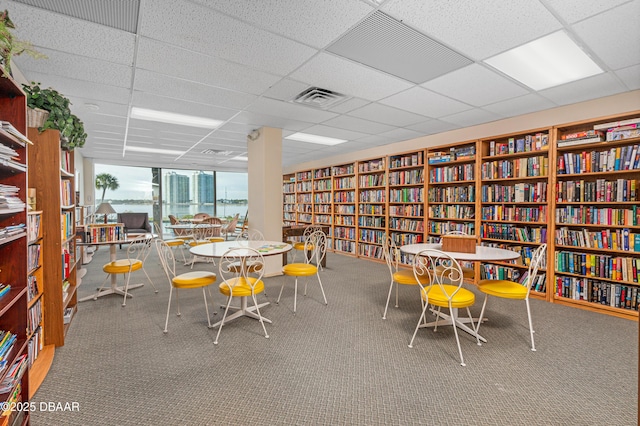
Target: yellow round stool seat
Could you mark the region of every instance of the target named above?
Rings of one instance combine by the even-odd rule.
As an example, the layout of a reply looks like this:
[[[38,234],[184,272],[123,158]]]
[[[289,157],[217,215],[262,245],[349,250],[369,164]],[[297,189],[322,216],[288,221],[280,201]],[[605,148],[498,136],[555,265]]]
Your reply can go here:
[[[208,237],[208,242],[215,243],[220,242],[224,242],[225,240],[224,238],[220,237],[210,237],[209,239]]]
[[[215,273],[203,271],[192,271],[175,276],[172,280],[173,286],[177,288],[197,288],[207,286],[214,283],[217,279],[217,277]]]
[[[310,276],[316,274],[318,269],[315,265],[303,263],[294,263],[292,264],[288,264],[283,267],[282,271],[285,275],[296,276]]]
[[[475,272],[473,268],[464,267],[460,267],[463,273],[463,278],[466,279],[472,280],[475,276]],[[442,273],[442,267],[437,265],[436,269],[436,273]]]
[[[458,289],[458,286],[448,285],[443,285],[442,288],[438,285],[433,285],[428,294],[428,303],[441,307],[449,307],[449,303],[447,294],[451,294]],[[464,288],[460,288],[460,290],[456,293],[451,301],[451,308],[463,308],[471,306],[475,303],[475,294],[472,292]],[[421,291],[422,300],[426,300],[426,295]]]
[[[184,244],[184,240],[182,239],[173,239],[171,240],[165,240],[165,242],[168,246],[173,247],[180,246]]]
[[[478,285],[479,290],[486,294],[503,298],[512,299],[525,299],[527,295],[527,287],[519,283],[506,280],[481,280]]]
[[[139,260],[133,260],[123,259],[107,263],[103,267],[103,272],[110,274],[123,274],[127,273],[131,271],[136,271],[142,268],[143,262]]]
[[[249,277],[246,279],[243,277],[238,277],[222,282],[219,286],[219,292],[226,296],[230,296],[232,291],[234,297],[244,297],[252,295],[252,283],[253,285],[253,293],[257,294],[264,291],[264,282],[253,277]]]
[[[416,285],[418,284],[412,270],[401,269],[403,270],[399,270],[393,274],[393,280],[399,284],[408,285]],[[423,284],[429,284],[429,279],[427,276],[423,276],[420,280]]]
[[[305,242],[295,242],[297,243],[293,244],[293,248],[297,250],[305,250]],[[314,249],[313,244],[308,244],[307,247],[308,250],[312,250]]]

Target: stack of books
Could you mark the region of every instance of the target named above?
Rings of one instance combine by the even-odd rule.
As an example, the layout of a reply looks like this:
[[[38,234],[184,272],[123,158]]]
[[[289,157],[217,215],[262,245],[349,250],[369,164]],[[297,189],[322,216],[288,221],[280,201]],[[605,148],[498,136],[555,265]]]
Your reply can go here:
[[[611,141],[627,139],[640,137],[640,117],[630,119],[594,125],[594,130],[606,130],[606,140]]]
[[[576,145],[601,142],[605,140],[605,134],[603,131],[596,129],[590,130],[583,131],[562,135],[560,141],[559,139],[557,143],[558,147],[562,147]]]
[[[7,331],[0,331],[0,374],[7,368],[8,359],[12,349],[16,341],[17,336]]]
[[[0,213],[7,213],[18,212],[24,210],[26,205],[18,196],[19,188],[11,185],[0,184]]]

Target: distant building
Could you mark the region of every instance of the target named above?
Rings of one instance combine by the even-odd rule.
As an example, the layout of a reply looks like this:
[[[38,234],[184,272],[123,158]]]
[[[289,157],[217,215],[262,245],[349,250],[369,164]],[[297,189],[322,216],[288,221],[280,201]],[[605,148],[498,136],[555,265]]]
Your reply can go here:
[[[164,175],[164,199],[167,204],[190,203],[189,176],[178,174],[175,172],[170,172]]]
[[[202,171],[197,171],[192,176],[192,195],[191,199],[193,203],[200,204],[214,204],[214,178],[212,173],[208,174]]]

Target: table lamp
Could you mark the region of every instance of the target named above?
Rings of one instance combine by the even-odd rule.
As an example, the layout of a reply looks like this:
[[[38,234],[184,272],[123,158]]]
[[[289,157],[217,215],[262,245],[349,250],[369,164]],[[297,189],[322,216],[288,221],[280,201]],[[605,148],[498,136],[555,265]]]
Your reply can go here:
[[[104,214],[104,222],[106,225],[108,215],[116,213],[116,212],[110,204],[111,203],[105,202],[100,203],[100,204],[96,210],[95,214]]]

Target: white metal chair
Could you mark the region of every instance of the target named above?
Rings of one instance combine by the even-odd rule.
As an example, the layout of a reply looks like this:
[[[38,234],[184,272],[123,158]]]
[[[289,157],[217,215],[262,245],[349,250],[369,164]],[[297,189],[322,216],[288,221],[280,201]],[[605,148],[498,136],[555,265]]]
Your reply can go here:
[[[418,283],[411,269],[403,269],[399,268],[400,253],[395,243],[390,235],[385,235],[383,242],[383,255],[389,270],[391,279],[390,283],[389,290],[384,312],[382,318],[386,320],[386,316],[391,295],[395,283],[395,307],[398,308],[398,284],[416,286]],[[421,277],[421,280],[428,280],[429,276]],[[424,281],[425,285],[428,282]]]
[[[222,328],[226,321],[230,321],[241,315],[246,315],[259,320],[261,324],[266,338],[270,337],[263,322],[272,322],[261,315],[256,295],[264,292],[264,283],[262,279],[264,272],[264,260],[262,255],[256,250],[252,248],[234,248],[227,251],[219,261],[219,277],[223,280],[219,285],[219,291],[227,297],[223,318],[219,323],[219,328],[214,343],[217,344]],[[240,297],[241,305],[238,309],[230,306],[234,297]],[[247,310],[247,297],[252,299],[256,312]],[[227,318],[230,307],[239,310]],[[237,267],[240,262],[240,268]],[[246,266],[253,265],[253,267]]]
[[[458,326],[465,327],[458,319],[458,308],[466,308],[473,329],[473,319],[469,309],[475,302],[475,294],[467,289],[462,288],[463,276],[461,268],[458,262],[446,253],[431,248],[420,252],[414,256],[413,267],[414,276],[421,288],[420,294],[422,299],[422,311],[409,345],[411,349],[418,330],[423,327],[429,327],[433,323],[424,323],[427,308],[431,305],[448,308],[458,348],[461,365],[465,366],[458,333]],[[442,314],[438,311],[433,331],[437,331],[438,319]],[[429,276],[428,283],[424,284],[419,278]],[[475,332],[476,340],[479,344],[478,336]]]
[[[221,234],[225,236],[225,240],[229,240],[229,236],[235,235],[236,231],[236,229],[239,219],[239,214],[236,214],[228,224],[221,229]]]
[[[180,251],[183,258],[183,263],[185,264],[187,263],[186,258],[184,251],[185,240],[180,238],[170,239],[166,239],[166,240],[162,238],[163,234],[161,227],[157,222],[154,222],[154,228],[158,237],[164,241],[167,245],[173,249],[178,248]]]
[[[282,268],[282,272],[286,275],[295,277],[294,292],[294,314],[296,313],[297,305],[297,297],[298,277],[308,277],[313,275],[317,276],[325,305],[328,305],[319,273],[319,266],[324,258],[326,251],[327,239],[323,231],[316,231],[309,235],[306,239],[303,252],[305,255],[305,263],[291,263],[286,265]],[[285,283],[284,279],[276,303],[279,304]],[[307,280],[305,283],[304,295],[306,296],[307,292]]]
[[[205,289],[215,282],[217,278],[215,273],[202,271],[192,271],[178,275],[176,275],[175,259],[171,247],[161,239],[156,239],[156,248],[164,271],[170,284],[170,291],[164,330],[164,334],[168,332],[168,322],[173,291],[174,287],[176,290],[177,316],[181,316],[178,289],[187,289],[202,288],[209,329],[212,327],[210,317]]]
[[[531,342],[531,350],[535,351],[534,335],[529,298],[532,286],[535,281],[539,269],[545,262],[547,244],[541,244],[533,253],[530,261],[528,270],[523,283],[505,280],[481,280],[478,285],[478,290],[484,293],[485,297],[480,316],[477,323],[476,332],[477,333],[482,322],[483,317],[487,301],[489,295],[507,299],[524,300],[526,305]],[[477,345],[482,345],[479,341]]]
[[[263,241],[265,240],[264,236],[261,231],[260,231],[256,229],[246,229],[239,233],[236,237],[236,241]]]

